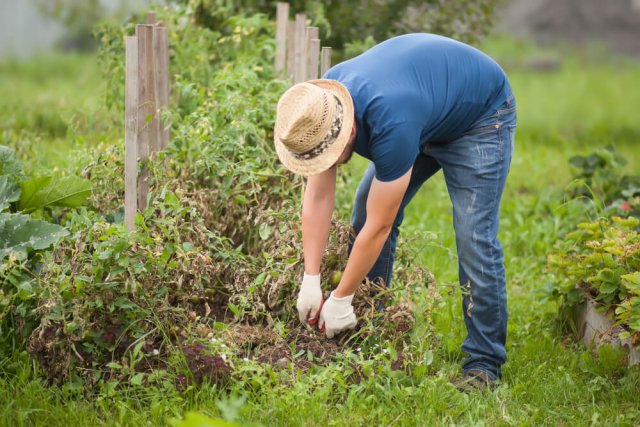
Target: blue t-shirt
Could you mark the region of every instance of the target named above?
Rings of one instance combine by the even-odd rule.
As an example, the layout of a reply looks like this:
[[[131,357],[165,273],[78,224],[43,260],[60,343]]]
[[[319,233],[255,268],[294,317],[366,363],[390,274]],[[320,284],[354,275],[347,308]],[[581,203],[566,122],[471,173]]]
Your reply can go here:
[[[391,181],[404,175],[414,163],[422,145],[428,142],[444,142],[451,141],[462,135],[479,118],[487,111],[498,108],[512,92],[507,77],[499,65],[484,53],[466,44],[441,36],[429,34],[409,34],[390,39],[375,46],[361,55],[332,67],[323,77],[339,81],[347,87],[354,101],[357,129],[355,152],[374,162],[376,169],[376,178],[382,181]]]

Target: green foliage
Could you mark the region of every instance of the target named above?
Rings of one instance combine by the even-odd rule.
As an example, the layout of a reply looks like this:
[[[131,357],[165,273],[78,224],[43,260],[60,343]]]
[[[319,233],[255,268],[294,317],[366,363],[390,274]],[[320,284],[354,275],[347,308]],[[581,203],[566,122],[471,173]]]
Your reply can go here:
[[[226,421],[224,420],[211,418],[203,414],[194,412],[188,412],[182,420],[176,419],[170,420],[170,424],[174,427],[237,427],[240,425],[235,423]]]
[[[634,331],[640,331],[640,271],[635,271],[635,272],[627,274],[621,276],[621,283],[627,296],[616,308],[615,311],[617,317],[622,323],[626,324]]]
[[[0,175],[0,212],[5,210],[5,209],[9,208],[10,204],[19,200],[21,192],[20,186],[16,183],[13,177],[9,175]]]
[[[347,43],[370,38],[379,42],[396,35],[412,32],[431,32],[452,37],[465,42],[475,43],[488,33],[494,22],[495,15],[494,9],[500,0],[469,0],[450,2],[439,0],[420,1],[414,0],[387,0],[383,1],[361,0],[348,2],[333,0],[290,0],[291,13],[306,12],[312,23],[320,28],[322,41],[327,45],[340,50],[344,49]],[[217,31],[225,28],[224,17],[228,14],[261,12],[273,17],[275,13],[275,4],[258,0],[229,1],[225,0],[173,0],[187,4],[195,11],[194,15],[197,23]],[[355,52],[352,47],[350,52]]]
[[[28,255],[28,250],[41,250],[50,247],[68,233],[63,227],[40,220],[31,218],[27,214],[49,206],[58,206],[75,207],[81,205],[90,190],[90,183],[79,178],[67,177],[52,183],[52,176],[30,179],[24,179],[19,163],[11,151],[6,147],[0,146],[1,159],[0,170],[7,173],[0,175],[0,261],[13,254],[17,259],[22,260],[26,259]],[[81,187],[86,190],[83,194],[76,191]],[[12,212],[3,212],[7,210]]]
[[[610,219],[602,219],[592,222],[578,224],[578,229],[566,235],[565,240],[558,243],[555,252],[549,255],[549,267],[558,282],[558,289],[567,304],[573,305],[582,301],[585,295],[590,295],[602,304],[603,309],[615,308],[616,319],[634,334],[640,334],[640,299],[637,294],[640,288],[637,283],[640,272],[640,235],[637,229],[640,221],[633,217],[623,218],[614,216]]]
[[[578,197],[593,198],[599,201],[607,210],[609,214],[615,213],[628,215],[630,212],[640,217],[640,176],[636,175],[632,176],[624,174],[625,158],[621,155],[610,145],[585,156],[573,156],[569,161],[573,171],[575,180],[570,189],[569,196],[573,198]]]
[[[548,258],[548,265],[557,282],[552,292],[564,302],[564,310],[570,312],[572,307],[583,301],[586,296],[591,296],[599,302],[603,311],[614,309],[617,321],[629,330],[624,336],[636,335],[636,341],[640,334],[640,299],[634,293],[634,281],[640,269],[640,239],[638,232],[640,209],[640,177],[625,175],[624,170],[625,158],[615,151],[611,145],[584,156],[574,156],[569,159],[575,179],[569,188],[569,196],[577,198],[592,199],[599,204],[598,211],[602,218],[595,221],[579,223],[577,229],[566,234],[563,240],[559,241]]]
[[[0,355],[6,349],[3,345],[18,336],[24,339],[34,325],[34,318],[32,310],[39,296],[34,271],[40,270],[42,252],[57,243],[70,233],[63,226],[32,217],[30,213],[38,213],[43,217],[50,216],[51,207],[77,207],[84,203],[90,192],[91,185],[88,181],[70,176],[57,179],[50,176],[31,179],[24,176],[19,162],[7,147],[0,146],[0,171],[4,172],[0,177],[0,259],[2,263],[0,274]],[[11,342],[11,346],[21,347],[20,343]]]
[[[39,209],[53,206],[75,208],[82,206],[91,193],[91,183],[85,179],[73,176],[57,177],[46,176],[20,182],[21,192],[21,196],[17,206],[18,209],[26,213],[32,212]]]
[[[21,174],[21,167],[20,163],[10,148],[0,145],[0,175],[8,177]]]
[[[88,386],[111,387],[122,379],[136,385],[168,380],[150,374],[150,370],[164,369],[173,381],[201,382],[204,376],[213,382],[226,368],[204,374],[200,365],[212,343],[202,340],[213,331],[214,321],[230,318],[257,320],[265,315],[266,293],[271,289],[286,290],[290,280],[278,274],[297,260],[280,263],[276,238],[283,230],[272,228],[265,212],[278,212],[298,198],[300,180],[286,173],[272,153],[272,109],[285,83],[272,81],[273,41],[268,30],[271,24],[264,16],[226,16],[224,34],[195,24],[189,10],[161,9],[158,16],[171,27],[172,69],[181,72],[175,76],[175,109],[165,117],[172,122],[172,144],[157,162],[149,162],[151,190],[150,207],[136,218],[137,233],[129,233],[113,212],[122,202],[122,149],[118,147],[102,151],[83,172],[95,185],[94,204],[104,215],[84,210],[67,217],[72,234],[46,261],[38,281],[39,325],[29,339],[29,350],[53,381],[80,380]],[[114,80],[110,87],[122,87],[122,35],[134,29],[131,24],[123,28],[104,26],[100,35],[104,46],[100,58],[106,72]],[[22,189],[34,206],[61,199],[42,189],[54,182],[32,181]],[[108,93],[109,104],[120,107],[121,92]],[[83,186],[66,185],[76,194],[84,194]],[[273,303],[282,304],[277,292]]]
[[[31,219],[28,215],[5,213],[0,213],[0,234],[2,237],[0,240],[0,261],[13,253],[19,259],[26,259],[28,249],[38,250],[47,249],[69,233],[66,230],[58,225],[35,219]]]

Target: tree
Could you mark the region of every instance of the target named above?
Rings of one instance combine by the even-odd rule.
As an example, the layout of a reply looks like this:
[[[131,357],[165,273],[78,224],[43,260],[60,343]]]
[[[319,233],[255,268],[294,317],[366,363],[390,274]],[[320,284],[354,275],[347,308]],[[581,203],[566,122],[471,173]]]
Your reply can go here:
[[[400,34],[412,32],[433,32],[454,38],[469,43],[476,43],[489,32],[494,22],[494,8],[501,0],[460,0],[454,1],[436,0],[353,0],[348,2],[336,0],[289,0],[292,10],[298,12],[306,12],[314,24],[320,27],[323,41],[341,51],[347,44],[369,39],[363,46]],[[231,13],[260,12],[273,16],[275,12],[275,1],[259,0],[173,0],[177,2],[187,3],[197,11],[197,19],[199,23],[214,28],[221,24],[219,18]]]

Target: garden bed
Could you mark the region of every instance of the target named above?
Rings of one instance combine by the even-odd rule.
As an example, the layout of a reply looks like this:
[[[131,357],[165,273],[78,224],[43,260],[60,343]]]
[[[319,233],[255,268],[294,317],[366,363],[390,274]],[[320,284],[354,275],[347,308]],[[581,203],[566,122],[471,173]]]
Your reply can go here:
[[[633,345],[631,338],[622,338],[619,336],[625,332],[624,328],[613,321],[613,313],[609,312],[604,314],[598,311],[596,301],[589,297],[585,302],[578,306],[576,313],[576,317],[579,337],[586,346],[597,352],[602,345],[609,345],[623,349],[627,355],[626,361],[628,367],[640,364],[640,349]]]

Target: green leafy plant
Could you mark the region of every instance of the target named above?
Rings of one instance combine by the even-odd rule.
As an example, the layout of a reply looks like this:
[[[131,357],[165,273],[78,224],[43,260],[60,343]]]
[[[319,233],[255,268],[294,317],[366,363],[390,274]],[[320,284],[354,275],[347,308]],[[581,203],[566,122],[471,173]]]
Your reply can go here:
[[[83,179],[71,176],[56,178],[49,176],[30,179],[23,175],[20,164],[9,148],[0,146],[0,258],[2,264],[0,271],[0,333],[5,341],[10,341],[15,333],[27,335],[33,326],[34,317],[31,311],[35,305],[38,294],[37,289],[36,274],[41,268],[43,251],[53,246],[69,234],[65,227],[52,223],[41,218],[51,217],[50,212],[53,207],[75,208],[81,206],[90,194],[91,186],[89,182]],[[31,214],[39,214],[40,218],[34,218]],[[22,326],[16,327],[19,322]]]
[[[548,264],[558,283],[558,292],[562,297],[565,304],[572,306],[581,302],[588,296],[597,300],[604,311],[615,310],[616,321],[627,329],[626,337],[633,335],[635,344],[640,337],[640,297],[640,235],[637,230],[640,221],[635,217],[623,218],[614,216],[610,219],[604,218],[596,221],[578,224],[578,229],[566,235],[564,240],[556,244],[556,251],[549,255]]]
[[[6,172],[0,176],[0,244],[0,260],[12,254],[21,259],[26,258],[28,249],[40,250],[47,248],[67,234],[66,230],[61,226],[37,219],[32,218],[26,214],[52,207],[68,207],[73,208],[81,206],[91,193],[91,185],[88,181],[81,178],[70,176],[59,178],[47,176],[30,179],[24,179],[18,162],[7,147],[0,146],[1,160],[0,171]]]

